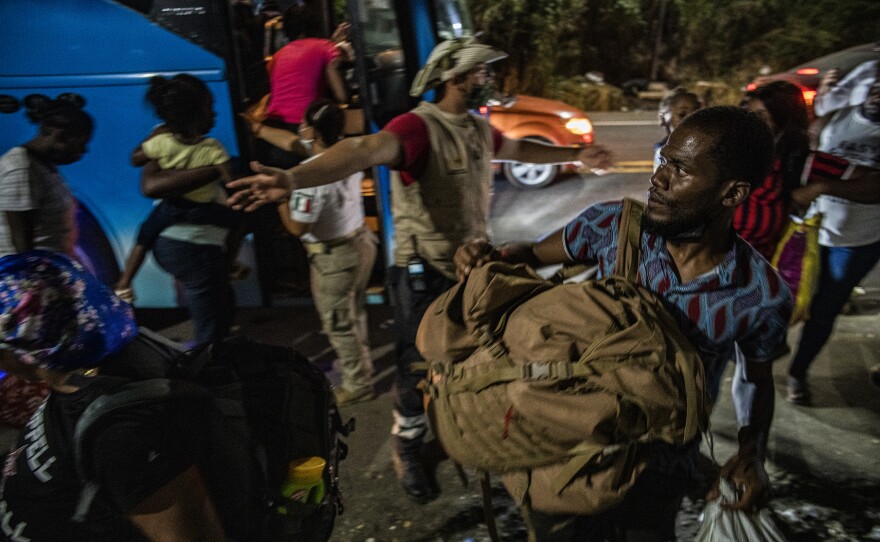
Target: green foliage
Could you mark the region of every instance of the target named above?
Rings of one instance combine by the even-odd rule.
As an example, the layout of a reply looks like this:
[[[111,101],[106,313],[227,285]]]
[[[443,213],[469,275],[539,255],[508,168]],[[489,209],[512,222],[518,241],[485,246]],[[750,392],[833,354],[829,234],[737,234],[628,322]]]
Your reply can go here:
[[[618,110],[627,104],[622,89],[611,85],[598,85],[590,83],[581,78],[563,78],[555,77],[547,84],[544,95],[548,98],[558,100],[587,111],[599,111]]]
[[[504,50],[511,56],[505,63],[499,63],[501,84],[506,91],[554,97],[572,96],[571,103],[617,104],[614,98],[591,98],[582,94],[595,94],[595,89],[588,91],[577,80],[567,84],[565,78],[575,78],[591,71],[603,72],[607,81],[619,85],[630,79],[649,79],[653,56],[657,45],[658,78],[673,85],[683,81],[713,81],[705,86],[714,102],[735,103],[741,87],[763,67],[778,71],[842,48],[880,39],[880,3],[876,0],[812,0],[805,2],[786,0],[470,0],[476,29],[483,32],[482,40]]]

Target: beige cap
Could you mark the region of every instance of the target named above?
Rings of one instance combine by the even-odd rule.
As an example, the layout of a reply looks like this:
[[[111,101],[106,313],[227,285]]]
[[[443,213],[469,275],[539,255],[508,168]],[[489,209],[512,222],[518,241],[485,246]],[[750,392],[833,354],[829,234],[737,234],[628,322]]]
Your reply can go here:
[[[507,54],[488,45],[478,43],[473,37],[466,37],[441,42],[432,51],[424,67],[417,73],[410,90],[410,96],[417,97],[459,74],[465,73],[481,64],[490,63],[507,57]]]

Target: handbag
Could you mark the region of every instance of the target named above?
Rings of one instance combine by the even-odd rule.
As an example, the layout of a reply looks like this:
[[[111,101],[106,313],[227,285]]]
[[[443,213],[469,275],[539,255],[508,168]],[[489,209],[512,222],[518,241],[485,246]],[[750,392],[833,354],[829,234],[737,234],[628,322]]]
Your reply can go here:
[[[773,521],[769,511],[765,509],[754,512],[750,512],[742,510],[731,510],[720,507],[722,502],[735,502],[736,498],[734,490],[726,479],[721,479],[719,486],[721,495],[718,499],[708,502],[703,512],[703,522],[693,542],[786,542],[785,538]]]
[[[789,287],[792,293],[793,307],[790,323],[792,324],[806,320],[809,315],[810,304],[818,282],[820,267],[820,251],[818,237],[822,216],[818,213],[806,218],[791,215],[770,264],[777,270]]]

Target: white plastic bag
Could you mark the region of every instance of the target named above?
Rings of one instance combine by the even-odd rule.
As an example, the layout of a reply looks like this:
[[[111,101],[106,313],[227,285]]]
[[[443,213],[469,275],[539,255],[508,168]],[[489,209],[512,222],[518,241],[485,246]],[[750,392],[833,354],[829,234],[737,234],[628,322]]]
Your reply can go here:
[[[725,480],[721,478],[719,488],[721,496],[716,500],[708,502],[703,513],[703,522],[700,529],[695,538],[695,542],[786,542],[785,538],[775,525],[768,511],[764,509],[757,512],[752,512],[725,509],[720,506],[721,502],[736,502],[735,489]]]

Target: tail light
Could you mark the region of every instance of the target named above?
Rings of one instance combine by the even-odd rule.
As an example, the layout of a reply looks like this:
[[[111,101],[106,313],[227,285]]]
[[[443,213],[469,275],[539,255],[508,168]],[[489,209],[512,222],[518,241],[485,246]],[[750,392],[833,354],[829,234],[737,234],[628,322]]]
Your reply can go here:
[[[796,74],[801,75],[815,75],[819,74],[819,70],[815,68],[801,68],[796,71]]]
[[[753,82],[746,85],[746,90],[748,91],[752,91],[756,89],[757,88],[757,84]]]
[[[814,99],[817,92],[816,90],[803,90],[802,92],[805,103],[809,106],[813,104]]]
[[[591,131],[590,133],[580,135],[584,144],[592,144],[594,141],[594,135]]]

